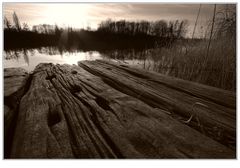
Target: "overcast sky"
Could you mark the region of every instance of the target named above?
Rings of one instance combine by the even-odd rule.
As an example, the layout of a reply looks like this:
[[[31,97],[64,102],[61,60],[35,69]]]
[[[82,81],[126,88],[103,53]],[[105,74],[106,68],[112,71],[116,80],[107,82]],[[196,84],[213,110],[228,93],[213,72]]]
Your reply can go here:
[[[18,16],[21,23],[25,22],[31,26],[39,24],[57,24],[61,26],[71,26],[77,28],[85,28],[90,25],[92,28],[96,28],[100,22],[109,18],[116,20],[124,19],[129,20],[148,20],[150,21],[163,19],[166,20],[188,20],[189,24],[188,28],[190,33],[192,30],[198,12],[199,4],[166,4],[160,3],[156,4],[152,3],[90,3],[62,3],[64,4],[56,3],[3,3],[4,15],[10,20],[12,20],[12,15],[15,10]],[[205,24],[207,20],[211,19],[213,12],[214,4],[204,4],[201,8],[201,12],[199,18],[198,29],[198,33],[200,33],[200,27]],[[222,5],[217,5],[218,9],[222,7]]]

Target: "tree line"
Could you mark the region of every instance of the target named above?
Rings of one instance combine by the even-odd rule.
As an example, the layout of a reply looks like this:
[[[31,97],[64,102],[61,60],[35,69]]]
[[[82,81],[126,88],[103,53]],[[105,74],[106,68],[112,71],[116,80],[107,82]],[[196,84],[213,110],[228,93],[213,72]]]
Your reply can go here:
[[[178,20],[174,21],[170,21],[168,22],[164,20],[152,21],[153,22],[143,20],[135,22],[136,21],[129,21],[123,20],[117,21],[113,21],[109,18],[108,20],[101,22],[98,28],[98,31],[102,32],[120,34],[125,34],[130,35],[132,36],[141,34],[155,36],[162,38],[161,37],[175,38],[180,39],[178,38],[183,38],[186,32],[187,25],[187,21],[185,20],[180,21]]]
[[[85,50],[101,50],[114,49],[137,48],[152,48],[158,46],[170,46],[175,41],[179,39],[184,38],[187,28],[187,21],[184,20],[182,21],[177,20],[168,22],[164,20],[154,21],[151,22],[143,20],[141,21],[128,21],[124,20],[114,21],[110,19],[101,22],[97,30],[85,29],[74,29],[70,27],[62,28],[56,25],[40,24],[42,25],[35,25],[30,28],[27,23],[21,24],[19,19],[16,13],[14,11],[13,16],[12,23],[4,16],[4,49],[24,48],[28,48],[46,46],[60,46],[68,49],[73,47]]]

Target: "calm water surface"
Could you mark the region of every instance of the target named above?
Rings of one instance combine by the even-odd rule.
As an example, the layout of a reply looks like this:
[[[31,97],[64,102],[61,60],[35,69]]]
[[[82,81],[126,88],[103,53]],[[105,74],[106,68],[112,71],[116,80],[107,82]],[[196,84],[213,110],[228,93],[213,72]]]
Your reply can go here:
[[[33,71],[36,66],[40,63],[44,63],[65,64],[73,64],[77,65],[78,61],[88,60],[105,59],[119,62],[124,63],[138,67],[145,67],[147,63],[146,59],[138,56],[144,54],[139,54],[132,50],[130,52],[129,50],[125,51],[110,51],[106,52],[90,51],[85,52],[83,51],[62,51],[57,48],[51,47],[44,47],[40,49],[26,49],[18,50],[4,51],[3,56],[4,54],[4,68],[20,67],[25,69],[30,72],[31,71]]]
[[[157,72],[162,73],[168,75],[170,74],[172,69],[171,67],[172,65],[171,60],[167,59],[164,54],[159,54],[159,50],[155,49],[138,50],[134,49],[117,50],[105,51],[88,51],[86,52],[78,50],[62,50],[56,47],[43,47],[39,49],[26,49],[18,50],[4,51],[3,56],[4,54],[4,68],[20,67],[25,69],[29,72],[34,70],[36,66],[40,63],[66,64],[73,64],[77,65],[78,61],[103,59],[123,63],[139,68]]]
[[[19,67],[21,67],[27,70],[27,71],[31,71],[40,63],[69,64],[77,64],[78,61],[87,60],[91,60],[102,59],[101,55],[97,52],[93,51],[89,52],[61,52],[61,53],[54,49],[50,50],[46,48],[41,48],[43,49],[20,50],[12,51],[4,51],[4,68]]]

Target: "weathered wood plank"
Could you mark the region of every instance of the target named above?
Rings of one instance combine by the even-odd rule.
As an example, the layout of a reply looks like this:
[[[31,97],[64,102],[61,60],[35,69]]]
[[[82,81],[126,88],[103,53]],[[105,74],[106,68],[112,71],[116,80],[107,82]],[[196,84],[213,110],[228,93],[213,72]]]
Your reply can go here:
[[[218,104],[232,108],[236,109],[236,93],[214,87],[209,86],[194,82],[191,82],[177,78],[164,75],[152,71],[148,71],[143,69],[135,68],[131,66],[129,67],[128,65],[120,63],[116,63],[112,61],[111,62],[102,60],[96,60],[99,62],[103,62],[101,63],[112,65],[116,65],[116,69],[117,68],[124,70],[133,75],[136,76],[146,79],[162,84],[166,85],[169,87],[179,90],[183,92],[186,92],[195,96],[201,98],[215,102]]]
[[[199,85],[195,83],[176,79],[176,81],[172,78],[166,77],[145,71],[133,69],[126,66],[122,66],[112,63],[101,61],[85,61],[83,62],[79,62],[79,65],[88,71],[102,78],[106,82],[120,91],[133,96],[145,102],[151,106],[169,111],[172,115],[176,114],[183,118],[189,117],[193,114],[195,114],[195,121],[200,121],[197,125],[192,122],[189,125],[221,143],[234,149],[236,140],[236,123],[235,108],[231,108],[233,102],[232,101],[228,104],[220,102],[217,97],[223,97],[231,94],[230,99],[234,98],[235,94],[219,89],[214,89],[210,92],[210,87]],[[203,96],[205,92],[204,87],[211,94]],[[207,97],[210,95],[214,95],[212,99]],[[184,91],[190,88],[189,91]],[[200,92],[204,89],[203,93]]]
[[[14,94],[18,91],[22,89],[25,85],[28,75],[27,71],[21,68],[7,68],[9,69],[4,69],[4,97],[6,97],[10,96]]]
[[[5,141],[4,149],[5,157],[9,157],[9,153],[13,136],[15,124],[16,124],[16,119],[18,114],[18,110],[17,110],[20,100],[24,93],[27,86],[27,81],[29,76],[27,72],[24,69],[20,68],[10,68],[8,69],[4,69],[4,143]]]
[[[124,93],[120,90],[112,87],[112,83],[108,81],[95,73],[89,72],[78,66],[44,64],[40,64],[36,68],[32,75],[31,84],[27,92],[22,98],[20,103],[18,120],[11,152],[11,157],[16,158],[235,158],[235,151],[217,142],[195,130],[183,124],[174,118],[166,111],[147,104],[138,97],[129,95]],[[145,85],[141,86],[142,82],[138,81],[140,89],[144,89]],[[133,78],[132,74],[126,77]]]

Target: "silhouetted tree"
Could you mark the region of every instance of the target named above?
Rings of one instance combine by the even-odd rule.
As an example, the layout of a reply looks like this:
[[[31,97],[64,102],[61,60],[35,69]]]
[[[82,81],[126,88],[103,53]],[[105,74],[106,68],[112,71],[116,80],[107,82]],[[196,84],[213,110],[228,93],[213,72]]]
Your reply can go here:
[[[157,21],[153,23],[152,28],[152,34],[160,37],[165,37],[167,32],[167,22],[162,20],[158,21]]]
[[[21,27],[20,22],[16,13],[14,11],[13,16],[14,27],[18,30],[16,31],[21,31]]]
[[[29,31],[30,30],[28,25],[26,24],[28,23],[23,23],[23,28],[21,28],[25,31]]]
[[[63,29],[59,28],[56,24],[55,26],[55,30],[54,31],[56,36],[59,37],[60,37],[60,36],[63,31]]]
[[[175,22],[171,20],[168,24],[166,21],[162,20],[157,21],[153,22],[145,21],[143,20],[139,22],[131,22],[123,20],[117,21],[113,21],[109,18],[108,20],[101,22],[99,26],[98,31],[101,32],[117,34],[137,35],[141,34],[144,35],[148,35],[160,37],[177,38],[175,39],[180,38],[184,36],[184,31],[185,33],[187,23],[186,21],[182,21],[176,20]]]
[[[8,21],[7,17],[4,17],[4,28],[6,29],[10,29],[11,28],[11,24],[9,20]]]
[[[64,29],[60,28],[56,25],[40,24],[42,25],[34,25],[30,32],[29,26],[24,22],[21,28],[19,19],[15,12],[13,14],[14,26],[11,26],[10,22],[4,17],[4,48],[12,48],[19,47],[17,48],[28,47],[38,47],[52,45],[57,45],[61,46],[64,51],[64,49],[80,48],[84,50],[99,49],[97,50],[112,49],[126,49],[135,48],[142,49],[154,47],[169,46],[176,40],[183,37],[185,28],[185,21],[173,21],[169,22],[162,20],[151,22],[145,20],[137,21],[129,21],[123,20],[115,21],[108,19],[100,23],[98,28],[96,31],[80,29],[73,29],[70,27]]]

